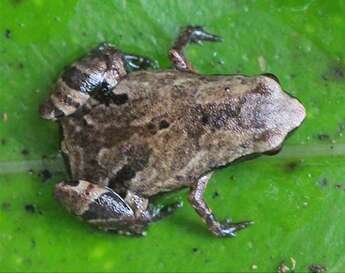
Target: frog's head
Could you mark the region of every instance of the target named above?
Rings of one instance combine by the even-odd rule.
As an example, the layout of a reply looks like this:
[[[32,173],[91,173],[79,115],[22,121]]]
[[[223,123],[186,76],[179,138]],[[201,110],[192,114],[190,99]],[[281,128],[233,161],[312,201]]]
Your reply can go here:
[[[203,78],[205,89],[197,93],[196,100],[200,104],[199,119],[207,129],[211,128],[212,134],[211,140],[217,139],[221,139],[222,145],[219,146],[221,150],[230,150],[230,161],[234,158],[245,155],[259,153],[278,151],[284,140],[288,134],[301,125],[306,116],[306,112],[303,106],[299,100],[285,92],[282,88],[277,77],[271,73],[257,76],[231,75],[223,75],[212,78]],[[209,138],[205,137],[202,140],[208,145]]]

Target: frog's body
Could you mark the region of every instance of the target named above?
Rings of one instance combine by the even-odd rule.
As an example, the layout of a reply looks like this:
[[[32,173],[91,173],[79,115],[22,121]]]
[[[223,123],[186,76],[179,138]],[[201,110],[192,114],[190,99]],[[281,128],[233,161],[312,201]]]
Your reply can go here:
[[[83,92],[75,92],[74,99],[78,102],[65,105],[66,99],[62,100],[57,97],[46,103],[42,116],[51,117],[58,112],[64,134],[62,148],[69,161],[72,178],[77,182],[64,182],[57,185],[56,196],[71,211],[101,228],[141,233],[148,222],[162,217],[164,213],[148,209],[149,198],[157,194],[187,187],[191,188],[190,201],[196,210],[216,235],[232,235],[238,230],[247,226],[250,222],[219,224],[201,197],[213,168],[225,165],[243,156],[255,153],[261,153],[278,150],[287,134],[300,125],[305,116],[304,108],[298,101],[282,91],[278,82],[270,76],[258,76],[250,77],[239,75],[202,76],[194,73],[182,54],[181,41],[187,43],[185,36],[199,31],[199,36],[206,33],[199,29],[190,28],[183,33],[170,54],[176,70],[160,71],[136,71],[125,76],[125,70],[109,74],[118,77],[115,82],[109,75],[105,81],[111,86],[111,93],[104,100],[97,97],[91,98]],[[69,80],[74,77],[63,75]]]

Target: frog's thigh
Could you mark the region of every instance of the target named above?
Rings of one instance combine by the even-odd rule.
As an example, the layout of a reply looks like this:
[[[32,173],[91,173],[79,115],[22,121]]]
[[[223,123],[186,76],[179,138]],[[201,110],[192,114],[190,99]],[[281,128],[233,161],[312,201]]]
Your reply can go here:
[[[121,196],[109,188],[100,186],[83,180],[77,180],[79,181],[62,182],[56,185],[55,190],[55,196],[67,210],[80,217],[87,222],[99,228],[106,230],[116,230],[131,234],[142,234],[149,221],[144,217],[136,212]]]

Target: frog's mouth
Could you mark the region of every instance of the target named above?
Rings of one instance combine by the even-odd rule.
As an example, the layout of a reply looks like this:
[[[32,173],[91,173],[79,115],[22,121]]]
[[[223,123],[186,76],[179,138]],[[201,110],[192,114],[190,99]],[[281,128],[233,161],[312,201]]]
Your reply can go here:
[[[50,98],[43,103],[41,104],[39,108],[39,112],[42,118],[49,120],[56,120],[59,118],[63,117],[64,115],[63,111],[62,111],[55,106],[51,100]]]

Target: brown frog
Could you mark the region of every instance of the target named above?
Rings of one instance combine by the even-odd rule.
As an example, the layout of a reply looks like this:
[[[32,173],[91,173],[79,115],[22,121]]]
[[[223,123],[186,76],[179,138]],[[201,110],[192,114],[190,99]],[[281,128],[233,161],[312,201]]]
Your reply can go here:
[[[155,63],[148,58],[127,54],[108,44],[102,44],[85,57],[76,62],[61,75],[51,96],[39,109],[44,119],[60,120],[63,130],[62,150],[68,160],[71,174],[71,180],[61,182],[55,186],[55,196],[67,209],[91,224],[105,230],[113,230],[127,234],[142,234],[149,223],[162,218],[175,210],[180,204],[173,204],[160,209],[148,204],[154,195],[189,187],[189,202],[207,225],[210,231],[217,236],[234,236],[236,232],[250,225],[251,221],[235,223],[229,221],[219,222],[202,198],[213,169],[226,165],[239,158],[252,154],[277,152],[288,134],[302,123],[305,117],[305,109],[299,101],[282,91],[278,79],[272,74],[255,76],[233,75],[198,75],[184,56],[183,49],[187,44],[222,40],[219,36],[208,33],[199,26],[188,26],[182,32],[168,53],[174,69],[165,71],[142,69],[155,67]]]

